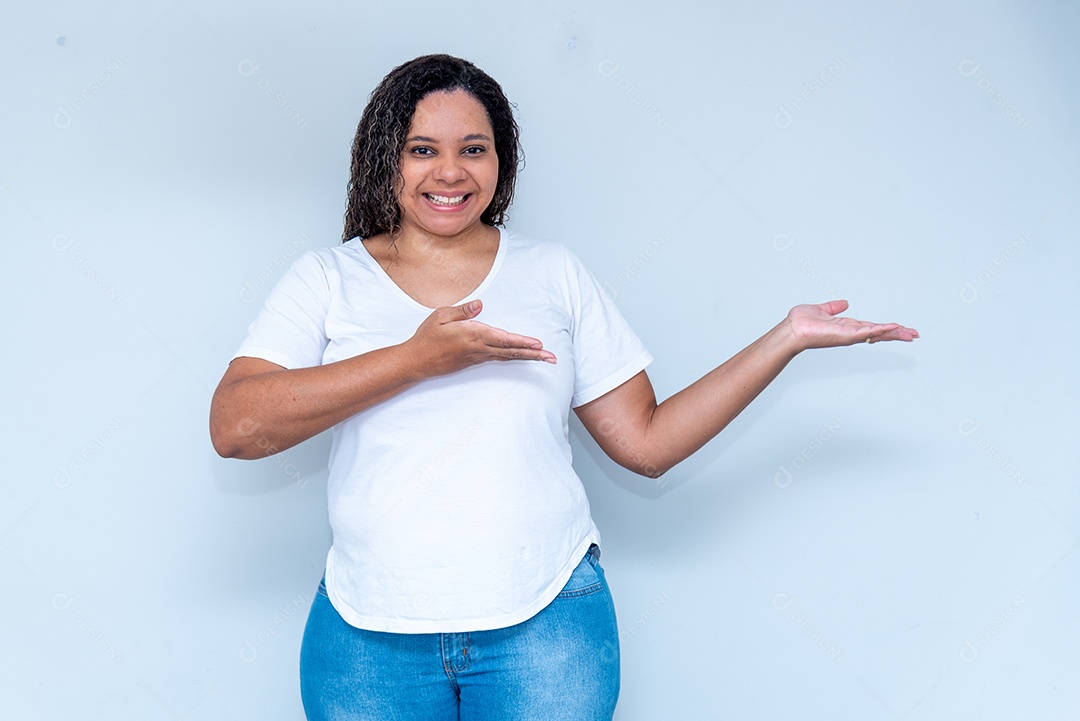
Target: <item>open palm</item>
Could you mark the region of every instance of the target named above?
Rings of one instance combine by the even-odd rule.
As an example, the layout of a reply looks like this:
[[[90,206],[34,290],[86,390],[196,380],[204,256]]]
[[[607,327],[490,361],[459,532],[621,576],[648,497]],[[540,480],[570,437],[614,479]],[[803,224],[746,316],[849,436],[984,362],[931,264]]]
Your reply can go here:
[[[791,330],[800,346],[806,349],[842,346],[865,342],[892,341],[896,340],[909,342],[920,336],[917,330],[894,323],[872,323],[838,315],[849,307],[847,300],[834,300],[821,304],[806,304],[793,307],[787,315]]]

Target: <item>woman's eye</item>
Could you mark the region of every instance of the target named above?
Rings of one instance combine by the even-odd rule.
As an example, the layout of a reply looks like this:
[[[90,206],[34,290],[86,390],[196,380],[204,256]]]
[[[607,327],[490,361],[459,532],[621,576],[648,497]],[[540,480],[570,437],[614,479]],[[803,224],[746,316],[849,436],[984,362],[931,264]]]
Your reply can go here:
[[[472,155],[477,155],[486,152],[486,148],[479,146],[472,146],[463,151],[467,154]]]
[[[412,148],[410,152],[415,155],[426,155],[433,154],[433,152],[430,148],[423,146],[418,146],[413,148]]]

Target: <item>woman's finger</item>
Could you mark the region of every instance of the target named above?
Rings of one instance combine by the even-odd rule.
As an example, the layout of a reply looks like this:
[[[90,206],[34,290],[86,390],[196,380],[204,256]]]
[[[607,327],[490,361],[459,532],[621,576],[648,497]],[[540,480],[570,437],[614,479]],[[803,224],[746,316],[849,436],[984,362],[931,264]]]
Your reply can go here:
[[[486,332],[483,341],[489,347],[511,352],[498,355],[501,359],[531,359],[555,362],[554,354],[544,349],[541,341],[535,338],[514,333],[501,329],[484,325]]]

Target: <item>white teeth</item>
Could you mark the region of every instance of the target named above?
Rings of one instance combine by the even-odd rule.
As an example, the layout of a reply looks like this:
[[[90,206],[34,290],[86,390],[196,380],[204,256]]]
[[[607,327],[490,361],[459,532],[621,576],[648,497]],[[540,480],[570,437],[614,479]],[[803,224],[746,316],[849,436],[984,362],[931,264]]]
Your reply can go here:
[[[442,196],[431,194],[425,194],[428,199],[432,202],[439,205],[450,206],[458,205],[464,202],[466,195],[451,197]]]

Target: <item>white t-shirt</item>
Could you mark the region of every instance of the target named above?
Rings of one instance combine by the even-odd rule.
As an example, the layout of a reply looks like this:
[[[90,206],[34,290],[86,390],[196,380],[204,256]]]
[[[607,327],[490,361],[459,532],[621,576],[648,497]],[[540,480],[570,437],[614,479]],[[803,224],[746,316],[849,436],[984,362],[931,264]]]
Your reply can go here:
[[[582,484],[572,468],[567,422],[569,409],[596,399],[639,373],[653,358],[588,271],[564,246],[501,230],[498,252],[487,278],[461,302],[479,297],[485,304],[478,321],[538,339],[557,356],[557,364],[533,361],[488,362],[423,382],[334,426],[327,499],[334,541],[327,557],[326,580],[329,598],[344,619],[357,628],[402,633],[463,632],[501,628],[527,620],[554,599],[591,543],[600,541]],[[415,301],[394,283],[357,238],[338,246],[310,251],[299,258],[276,285],[235,356],[259,357],[290,369],[327,364],[408,340],[432,310]]]

